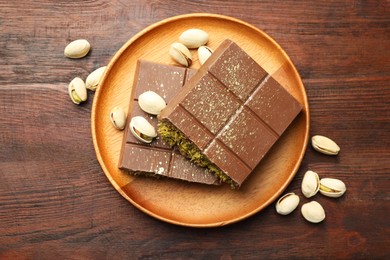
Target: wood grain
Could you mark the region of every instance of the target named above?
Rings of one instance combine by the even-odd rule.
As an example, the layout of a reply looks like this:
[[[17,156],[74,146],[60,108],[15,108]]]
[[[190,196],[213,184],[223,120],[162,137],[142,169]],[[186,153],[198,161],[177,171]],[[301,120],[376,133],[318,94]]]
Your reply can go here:
[[[249,259],[290,258],[385,259],[390,257],[389,197],[390,149],[390,73],[390,6],[388,1],[222,1],[140,1],[102,1],[10,1],[0,0],[0,259],[121,259],[125,258],[182,259],[194,258]],[[315,197],[325,208],[327,216],[326,221],[316,226],[306,222],[298,210],[287,216],[277,215],[272,205],[261,212],[241,222],[221,228],[205,229],[191,229],[165,223],[148,216],[131,205],[115,191],[105,176],[96,158],[92,143],[90,116],[94,94],[90,92],[88,102],[81,106],[74,106],[67,97],[67,84],[75,76],[85,77],[94,69],[106,64],[120,47],[135,34],[147,26],[168,17],[193,12],[212,12],[236,17],[252,24],[263,30],[277,41],[292,59],[302,77],[309,99],[311,122],[311,134],[324,134],[335,140],[342,147],[339,156],[331,157],[318,154],[309,146],[297,175],[286,190],[298,193],[303,203],[309,201],[300,194],[300,185],[304,172],[309,169],[317,171],[322,177],[338,177],[347,184],[347,193],[340,200],[329,199],[319,195]],[[86,38],[91,42],[92,52],[80,61],[63,58],[63,49],[67,43],[76,38]]]

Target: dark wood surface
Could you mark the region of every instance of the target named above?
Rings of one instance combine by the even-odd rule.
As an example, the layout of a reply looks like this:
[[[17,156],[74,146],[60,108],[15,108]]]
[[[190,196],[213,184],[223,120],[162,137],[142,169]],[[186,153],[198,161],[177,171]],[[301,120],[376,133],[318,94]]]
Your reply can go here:
[[[0,259],[190,259],[211,259],[332,258],[389,259],[390,255],[390,7],[389,1],[165,1],[158,0],[146,1],[101,0],[85,1],[12,1],[0,0]],[[289,55],[300,73],[308,94],[311,116],[310,135],[319,134],[329,136],[341,146],[341,153],[336,157],[321,155],[308,146],[303,162],[294,180],[286,190],[298,193],[302,203],[307,201],[299,191],[303,174],[309,169],[318,172],[321,177],[334,177],[343,180],[347,186],[347,193],[339,199],[332,199],[319,195],[314,198],[325,207],[327,217],[325,221],[317,225],[306,222],[298,209],[287,217],[276,214],[273,204],[259,213],[241,222],[220,228],[200,229],[181,227],[159,221],[141,212],[121,197],[108,181],[96,158],[91,138],[90,119],[93,95],[89,93],[89,100],[81,106],[72,105],[67,93],[68,82],[76,76],[84,78],[93,70],[108,63],[117,50],[131,37],[145,27],[168,17],[193,12],[209,12],[232,16],[250,23],[263,30],[277,41]],[[79,60],[66,59],[62,54],[67,43],[78,38],[88,38],[93,48],[87,57]]]

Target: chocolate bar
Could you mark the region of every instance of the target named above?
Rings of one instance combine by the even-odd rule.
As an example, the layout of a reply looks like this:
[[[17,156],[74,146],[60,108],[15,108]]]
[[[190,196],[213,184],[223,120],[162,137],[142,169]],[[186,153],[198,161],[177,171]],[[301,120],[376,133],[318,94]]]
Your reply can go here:
[[[170,144],[176,144],[185,155],[198,164],[206,167],[220,178],[235,187],[239,187],[258,164],[302,109],[302,105],[293,97],[270,75],[236,44],[230,40],[225,40],[202,66],[197,74],[191,78],[176,96],[158,116],[160,121],[158,132]],[[195,159],[193,154],[198,155]]]
[[[219,184],[218,179],[206,169],[198,167],[181,155],[179,151],[165,143],[162,139],[158,137],[149,144],[140,141],[134,137],[130,130],[129,124],[127,124],[125,130],[119,162],[119,168],[127,171],[130,173],[139,175],[160,177],[162,176],[194,182],[208,184]],[[132,117],[139,116],[143,116],[157,129],[157,117],[144,112],[140,107],[138,103],[138,97],[143,93],[150,90],[155,92],[161,96],[168,103],[190,77],[197,72],[196,70],[161,64],[140,60],[137,64],[137,69],[132,91],[127,123]]]

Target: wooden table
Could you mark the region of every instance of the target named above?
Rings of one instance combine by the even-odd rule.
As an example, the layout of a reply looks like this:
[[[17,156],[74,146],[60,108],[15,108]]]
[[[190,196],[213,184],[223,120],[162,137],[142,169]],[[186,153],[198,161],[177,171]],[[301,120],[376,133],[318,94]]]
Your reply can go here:
[[[339,258],[390,258],[390,252],[390,43],[390,3],[386,1],[263,1],[114,1],[12,1],[0,0],[0,243],[0,259],[125,259],[142,258],[151,259],[200,258],[204,259]],[[177,226],[157,220],[141,212],[121,197],[106,178],[96,158],[91,136],[90,117],[94,93],[90,92],[88,101],[79,107],[71,103],[67,91],[68,82],[77,75],[84,78],[93,70],[108,63],[117,50],[130,38],[145,27],[168,17],[193,12],[211,12],[236,17],[254,25],[273,37],[289,55],[300,73],[308,95],[311,115],[310,135],[319,134],[329,136],[341,146],[341,153],[336,157],[325,156],[308,147],[299,171],[287,190],[301,194],[300,187],[303,175],[309,169],[317,172],[323,177],[335,177],[345,181],[348,191],[341,199],[330,199],[323,196],[315,197],[326,209],[327,219],[319,224],[311,224],[305,221],[298,210],[287,216],[277,215],[273,204],[257,214],[241,222],[219,228],[199,229]],[[64,58],[63,50],[67,43],[77,38],[87,38],[94,48],[87,57],[76,61]]]

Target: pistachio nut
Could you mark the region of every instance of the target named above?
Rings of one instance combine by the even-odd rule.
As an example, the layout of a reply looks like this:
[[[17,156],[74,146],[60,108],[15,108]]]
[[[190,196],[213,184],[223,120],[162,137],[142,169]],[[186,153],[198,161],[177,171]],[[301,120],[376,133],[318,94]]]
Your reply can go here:
[[[87,100],[87,92],[84,81],[81,78],[77,77],[70,82],[70,83],[68,87],[68,92],[71,99],[73,103],[78,104],[79,104],[82,102]]]
[[[113,108],[110,113],[110,119],[114,127],[119,130],[123,130],[125,128],[126,122],[126,115],[122,107],[117,106]]]
[[[296,209],[298,205],[300,200],[298,196],[294,193],[287,193],[278,200],[275,206],[276,208],[277,213],[281,214],[282,215],[287,215],[289,214]]]
[[[138,96],[138,103],[142,110],[150,114],[154,115],[158,115],[162,109],[166,108],[166,103],[164,99],[159,95],[156,93],[152,91],[147,91]]]
[[[208,58],[210,57],[213,52],[209,47],[205,46],[200,46],[198,49],[198,56],[200,64],[203,65]]]
[[[91,73],[90,73],[86,79],[86,88],[92,91],[95,91],[106,68],[106,65],[95,70]]]
[[[335,198],[340,197],[345,193],[346,189],[346,185],[340,180],[332,178],[324,178],[320,180],[320,193],[326,196]]]
[[[193,28],[195,29],[189,29],[183,32],[179,37],[179,41],[189,48],[197,48],[207,43],[209,39],[209,37],[208,33],[200,29]]]
[[[315,172],[310,170],[306,172],[303,178],[301,186],[302,193],[303,193],[305,197],[309,198],[315,195],[318,191],[320,187],[320,182],[318,174]]]
[[[153,139],[157,136],[155,129],[144,117],[140,116],[136,116],[131,119],[130,126],[130,130],[135,137],[139,140],[146,143],[151,143]]]
[[[90,44],[87,40],[83,39],[80,39],[73,41],[66,46],[64,50],[64,55],[69,58],[81,58],[87,55],[90,49]]]
[[[312,146],[315,150],[321,153],[329,155],[336,155],[339,153],[340,149],[340,148],[334,141],[327,137],[319,135],[314,135],[311,140]]]
[[[324,220],[326,216],[323,207],[319,203],[315,201],[310,201],[312,202],[305,203],[301,208],[301,212],[304,218],[308,221],[314,223],[318,223]]]
[[[170,47],[169,54],[171,57],[173,59],[180,64],[184,66],[189,67],[192,63],[192,55],[188,48],[184,45],[182,43],[174,42]]]

